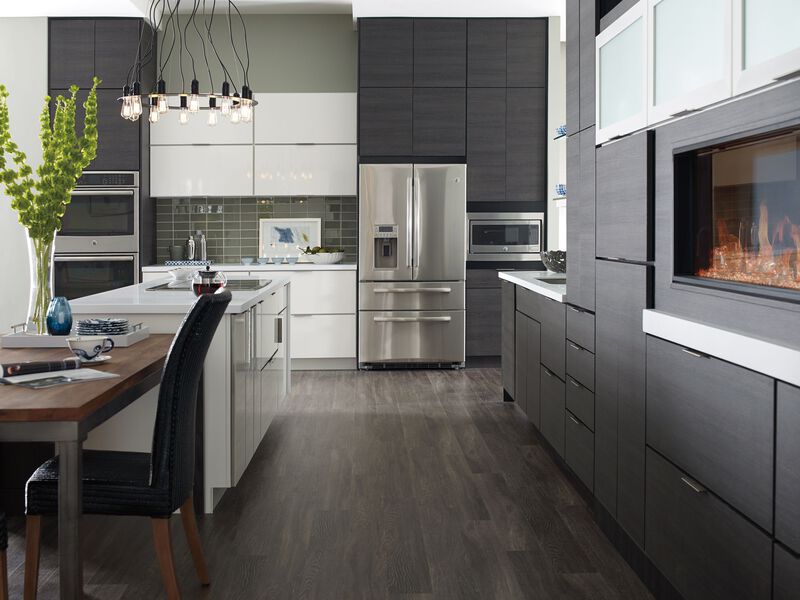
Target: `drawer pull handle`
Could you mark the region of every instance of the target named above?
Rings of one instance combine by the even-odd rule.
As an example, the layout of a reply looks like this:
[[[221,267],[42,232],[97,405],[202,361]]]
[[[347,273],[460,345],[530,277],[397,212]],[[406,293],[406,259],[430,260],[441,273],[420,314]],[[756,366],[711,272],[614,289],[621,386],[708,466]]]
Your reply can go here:
[[[682,482],[695,492],[699,494],[702,494],[707,492],[706,488],[701,485],[697,482],[687,477],[683,476],[681,478]]]
[[[687,354],[696,358],[703,358],[707,356],[701,353],[697,352],[696,352],[687,348],[681,348],[682,351]]]
[[[376,288],[373,293],[449,293],[452,291],[450,287],[432,287],[428,288]]]
[[[554,375],[550,370],[545,367],[543,367],[544,372],[550,377],[554,377]]]
[[[571,341],[569,341],[569,346],[578,351],[583,351],[583,348],[582,348],[573,342]]]
[[[403,323],[426,322],[451,322],[451,316],[443,316],[439,317],[373,317],[374,322],[392,322]]]
[[[583,386],[578,382],[574,379],[570,377],[569,380],[572,385],[578,388],[582,388]]]
[[[567,307],[568,309],[577,313],[581,313],[585,311],[583,311],[573,306],[569,305]]]
[[[580,421],[575,417],[571,414],[569,414],[569,417],[572,422],[577,425],[581,425]]]

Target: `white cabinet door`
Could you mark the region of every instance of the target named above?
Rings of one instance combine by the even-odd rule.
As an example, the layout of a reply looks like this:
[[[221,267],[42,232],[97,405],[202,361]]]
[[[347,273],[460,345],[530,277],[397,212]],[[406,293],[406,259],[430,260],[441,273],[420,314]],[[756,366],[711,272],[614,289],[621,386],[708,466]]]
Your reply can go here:
[[[255,112],[255,144],[293,144],[306,143],[329,144],[356,144],[356,124],[357,102],[355,93],[270,93],[254,95],[259,103]]]
[[[310,196],[341,195],[356,195],[357,162],[355,145],[257,145],[255,149],[255,195],[283,196],[302,195]]]
[[[354,358],[356,354],[356,314],[342,315],[315,315],[291,316],[291,359],[303,359]]]
[[[231,124],[227,118],[221,117],[216,125],[212,127],[207,124],[207,111],[201,111],[190,116],[189,122],[184,125],[179,124],[178,117],[178,111],[170,111],[155,124],[149,124],[150,130],[150,146],[159,145],[228,144],[253,144],[253,122],[245,123]]]
[[[218,196],[251,196],[253,192],[252,165],[253,157],[253,146],[153,146],[151,150],[151,196],[158,197]]]
[[[300,271],[292,273],[291,280],[291,315],[348,314],[356,314],[356,275],[354,271]]]

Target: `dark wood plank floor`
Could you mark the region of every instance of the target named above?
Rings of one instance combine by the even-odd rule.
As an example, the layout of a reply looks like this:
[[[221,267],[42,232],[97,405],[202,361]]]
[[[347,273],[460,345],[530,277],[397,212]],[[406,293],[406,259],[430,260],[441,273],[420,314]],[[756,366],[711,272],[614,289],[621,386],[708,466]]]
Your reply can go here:
[[[238,487],[225,495],[213,516],[201,517],[200,527],[212,575],[213,585],[205,590],[198,586],[178,519],[172,519],[179,581],[185,598],[246,599],[423,599],[650,599],[648,592],[594,524],[584,502],[539,442],[523,415],[501,399],[500,372],[494,368],[458,371],[294,373],[294,391],[284,412],[277,417]],[[90,599],[138,599],[163,597],[148,521],[143,519],[86,517],[86,588]],[[48,521],[44,531],[40,598],[57,598],[55,522]],[[22,521],[11,521],[9,564],[12,597],[21,597],[23,549]]]

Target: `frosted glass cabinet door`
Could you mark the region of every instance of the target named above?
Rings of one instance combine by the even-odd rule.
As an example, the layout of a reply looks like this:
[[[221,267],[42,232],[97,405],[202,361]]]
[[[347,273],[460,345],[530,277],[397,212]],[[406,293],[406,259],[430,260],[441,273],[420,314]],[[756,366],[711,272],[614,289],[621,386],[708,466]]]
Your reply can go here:
[[[252,168],[253,164],[253,145],[245,146],[152,146],[150,159],[151,171],[151,196],[156,197],[227,196],[253,196]]]
[[[765,85],[782,76],[800,70],[800,0],[734,0],[733,17],[734,61],[733,67],[734,77],[734,93],[739,93]]]
[[[648,88],[649,112],[648,122],[652,124],[665,119],[677,113],[706,106],[730,96],[731,16],[731,1],[726,0],[648,0],[649,77]]]
[[[639,2],[597,36],[596,66],[597,70],[597,142],[600,143],[616,136],[625,134],[645,126],[647,121],[647,52],[644,2]]]

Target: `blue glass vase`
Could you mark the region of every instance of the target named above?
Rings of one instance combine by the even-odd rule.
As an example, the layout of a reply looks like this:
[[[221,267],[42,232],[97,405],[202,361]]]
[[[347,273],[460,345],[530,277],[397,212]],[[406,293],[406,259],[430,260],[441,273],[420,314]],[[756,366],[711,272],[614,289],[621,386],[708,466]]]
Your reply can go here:
[[[50,303],[46,315],[46,320],[47,330],[50,335],[68,335],[72,327],[72,315],[69,303],[65,297],[55,297]]]

